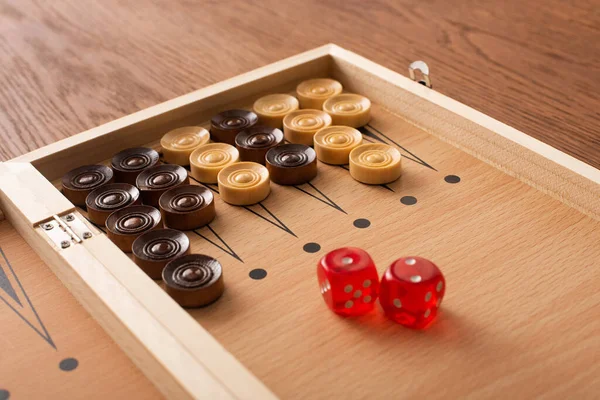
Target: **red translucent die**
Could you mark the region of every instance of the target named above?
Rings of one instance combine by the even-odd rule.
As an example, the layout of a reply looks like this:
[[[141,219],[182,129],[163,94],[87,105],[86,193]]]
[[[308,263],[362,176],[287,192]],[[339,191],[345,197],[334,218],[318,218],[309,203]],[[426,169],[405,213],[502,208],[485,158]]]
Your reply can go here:
[[[345,316],[352,316],[361,315],[371,311],[378,296],[379,288],[378,274],[373,261],[367,252],[358,248],[347,247],[334,250],[325,255],[317,265],[317,274],[321,292],[325,301],[332,311]]]
[[[427,327],[436,317],[444,295],[446,287],[445,280],[439,268],[429,260],[419,257],[408,257],[395,260],[382,277],[380,288],[380,303],[388,318],[409,328],[420,329]]]

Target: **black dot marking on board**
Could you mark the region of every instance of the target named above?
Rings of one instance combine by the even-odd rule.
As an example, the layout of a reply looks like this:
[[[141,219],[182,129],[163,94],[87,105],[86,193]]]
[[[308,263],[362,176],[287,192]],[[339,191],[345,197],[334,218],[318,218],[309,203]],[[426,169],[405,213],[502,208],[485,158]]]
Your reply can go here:
[[[461,179],[459,176],[453,175],[449,175],[444,178],[444,179],[447,183],[454,184],[458,183],[462,180]]]
[[[415,197],[411,196],[403,196],[400,200],[402,204],[407,205],[413,205],[417,203],[417,199]]]
[[[267,275],[267,271],[263,269],[259,268],[250,270],[249,277],[255,280],[259,280],[264,279]]]
[[[315,253],[321,250],[321,246],[317,243],[311,242],[310,243],[306,243],[303,247],[303,250],[308,253]]]
[[[79,363],[77,359],[73,358],[66,358],[59,363],[59,368],[63,371],[70,371],[74,370],[78,367]]]
[[[6,390],[2,389],[0,389],[0,400],[8,400],[10,397],[10,392]]]
[[[368,219],[360,218],[361,219],[356,219],[353,223],[353,225],[357,228],[361,229],[368,228],[371,224],[371,223]]]

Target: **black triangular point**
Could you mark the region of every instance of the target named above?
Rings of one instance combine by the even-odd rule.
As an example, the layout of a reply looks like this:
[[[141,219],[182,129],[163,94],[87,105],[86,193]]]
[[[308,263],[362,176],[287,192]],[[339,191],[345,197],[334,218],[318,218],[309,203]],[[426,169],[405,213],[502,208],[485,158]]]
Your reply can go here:
[[[345,214],[348,214],[344,210],[326,195],[313,184],[309,182],[302,185],[292,186],[296,189],[304,193],[325,204]]]
[[[195,182],[201,185],[218,194],[219,193],[218,186],[217,184],[210,184],[204,183],[199,181],[193,177],[188,173],[189,178]]]
[[[377,185],[389,191],[394,192],[395,192],[391,187],[386,184],[380,184],[382,185]],[[347,165],[340,165],[341,168],[347,171],[349,171],[349,166]]]
[[[260,203],[250,206],[243,206],[241,207],[262,219],[270,223],[280,229],[296,237],[296,236],[282,221],[263,205]],[[219,194],[218,184],[208,184],[200,182],[190,176],[190,178],[201,185],[218,194]]]
[[[266,207],[261,203],[249,206],[244,206],[242,207],[265,221],[271,224],[289,234],[295,237],[297,237],[281,220]]]
[[[374,143],[375,141],[375,140],[367,136],[366,137],[364,133],[363,135],[363,141],[365,141],[370,143]],[[362,133],[364,128],[361,128],[361,133]]]
[[[410,160],[433,170],[436,171],[438,170],[436,169],[401,145],[392,139],[376,128],[371,125],[367,125],[358,129],[363,135],[363,140],[373,143],[375,140],[381,143],[394,145],[403,151],[402,156]]]
[[[206,184],[202,183],[202,185],[206,187],[210,190],[218,194],[219,194],[218,184]]]
[[[20,306],[22,307],[22,304],[18,296],[1,265],[0,266],[0,288]]]
[[[217,233],[210,225],[206,225],[205,227],[192,231],[197,235],[229,255],[234,258],[243,263],[243,260],[239,256]]]
[[[19,318],[23,321],[51,346],[56,350],[56,346],[27,294],[11,265],[2,248],[0,248],[0,269],[2,272],[2,276],[0,276],[0,284],[5,293],[9,295],[21,308],[26,307],[30,308],[34,315],[41,330],[34,326],[20,311],[15,308],[10,300],[8,300],[0,294],[0,300],[6,304],[10,309],[16,313]],[[21,293],[24,299],[25,307],[23,304],[18,298],[17,291]],[[12,276],[16,284],[16,289],[10,282],[8,276]],[[1,279],[5,279],[6,280],[3,284]],[[10,287],[8,291],[5,288]],[[4,264],[5,268],[1,265]]]
[[[395,192],[393,188],[392,188],[386,184],[383,184],[379,185],[379,186],[389,191],[394,192]]]

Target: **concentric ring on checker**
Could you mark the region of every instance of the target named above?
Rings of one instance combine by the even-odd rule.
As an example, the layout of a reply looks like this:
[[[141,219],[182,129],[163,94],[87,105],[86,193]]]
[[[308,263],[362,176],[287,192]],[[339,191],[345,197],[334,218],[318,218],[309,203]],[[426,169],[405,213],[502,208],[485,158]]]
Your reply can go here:
[[[144,244],[143,248],[141,249],[141,253],[148,258],[154,260],[162,260],[174,257],[175,255],[179,253],[182,247],[180,243],[170,238],[160,236]],[[152,233],[157,232],[162,233],[159,231],[153,231],[147,233]],[[139,238],[135,240],[139,240]]]
[[[284,134],[285,138],[291,143],[302,144],[312,146],[313,144],[313,138],[316,132],[321,129],[330,126],[332,122],[332,119],[330,115],[323,111],[314,109],[302,109],[287,114],[283,120]]]
[[[258,116],[254,112],[240,109],[233,109],[224,111],[216,115],[211,118],[211,128],[210,133],[213,140],[217,142],[228,143],[226,144],[235,145],[235,138],[238,133],[255,125],[258,120]]]
[[[362,144],[362,134],[354,128],[346,126],[329,126],[318,131],[314,137],[314,147],[318,159],[325,163],[336,165],[343,165],[349,163],[350,152],[355,148]]]
[[[323,104],[323,110],[331,115],[334,125],[343,125],[357,128],[368,124],[371,118],[371,103],[369,99],[361,95],[349,93],[344,93],[332,97],[326,100]]]
[[[137,177],[140,172],[157,164],[159,160],[159,154],[154,149],[143,147],[126,149],[114,155],[111,161],[111,163],[114,173],[115,181],[127,183],[134,185]]]
[[[184,184],[188,184],[189,180],[187,170],[181,166],[173,164],[164,164],[149,168],[141,172],[136,179],[136,184],[140,191],[144,204],[158,207],[159,199],[164,192],[170,189]]]
[[[223,168],[236,162],[239,160],[239,151],[231,145],[224,143],[211,143],[198,147],[190,156],[191,176],[202,183],[217,183],[217,175]]]
[[[92,191],[87,197],[85,202],[89,219],[97,225],[104,226],[108,217],[115,211],[131,205],[141,203],[139,190],[135,186],[125,183],[115,183],[102,186]]]
[[[126,252],[131,252],[134,240],[143,233],[159,228],[161,221],[161,214],[156,208],[145,205],[135,205],[118,210],[112,213],[106,220],[107,236],[122,250]]]
[[[85,201],[88,194],[92,191],[102,186],[114,182],[113,170],[105,165],[86,165],[70,171],[62,177],[62,193],[74,204],[80,206],[85,205]]]
[[[287,94],[272,94],[259,98],[254,104],[254,110],[266,115],[277,116],[285,115],[290,112],[298,109],[298,102],[296,98]]]
[[[187,126],[171,130],[162,137],[160,142],[162,149],[164,160],[168,163],[180,165],[189,165],[189,156],[196,148],[209,142],[210,138],[209,132],[204,128],[196,126]]]
[[[191,262],[183,265],[179,265],[173,272],[172,276],[173,278],[173,282],[182,287],[187,288],[195,288],[203,286],[210,282],[214,278],[215,274],[211,268],[203,268],[204,266],[197,263]]]
[[[124,171],[139,171],[155,164],[158,162],[159,156],[157,152],[151,148],[141,147],[137,147],[135,148],[128,148],[114,155],[111,161],[113,168]]]
[[[94,187],[100,184],[105,180],[106,180],[106,176],[99,171],[86,171],[74,177],[70,182],[74,188],[81,189],[86,189]],[[111,177],[112,175],[112,169],[111,171]]]
[[[295,97],[288,94],[273,94],[260,97],[253,105],[253,110],[258,115],[260,123],[262,124],[276,128],[281,128],[283,119],[287,114],[298,109],[299,107],[299,102]]]
[[[176,229],[183,230],[192,230],[206,225],[212,221],[215,217],[216,213],[213,193],[208,189],[198,185],[183,185],[165,192],[161,197],[159,203],[165,226]]]
[[[141,172],[136,181],[136,184],[141,191],[163,190],[172,186],[180,184],[187,179],[187,172],[182,166],[171,164],[166,164],[153,167]]]
[[[229,130],[244,129],[254,125],[257,121],[257,116],[253,112],[240,109],[233,109],[224,111],[212,117],[211,121],[211,125],[216,128]]]
[[[164,135],[161,139],[161,147],[165,150],[164,148],[178,150],[186,150],[195,148],[200,145],[208,143],[210,136],[209,132],[204,128],[196,126],[189,126],[175,129]]]
[[[310,147],[302,144],[285,144],[280,146],[273,148],[267,152],[266,159],[266,166],[269,172],[271,181],[281,185],[298,185],[311,181],[317,174],[316,152]]]
[[[153,279],[161,279],[162,270],[169,261],[176,258],[189,253],[190,243],[187,235],[180,231],[171,229],[158,229],[153,231],[147,232],[141,235],[133,242],[132,249],[135,263]]]
[[[104,191],[99,194],[93,201],[94,206],[99,209],[106,210],[112,210],[116,209],[121,208],[129,204],[132,200],[132,196],[129,191],[119,188],[115,188],[108,191]]]
[[[121,218],[116,219],[114,225],[113,230],[119,233],[126,234],[134,234],[146,231],[154,225],[154,221],[152,217],[148,213],[132,211],[130,210],[127,215]]]
[[[241,161],[250,161],[259,163],[264,165],[266,153],[270,148],[280,145],[282,142],[284,137],[283,132],[279,129],[261,125],[257,125],[244,130],[237,134],[235,140],[236,148],[238,149]]]
[[[270,194],[270,182],[268,170],[261,164],[250,162],[240,162],[226,167],[218,174],[218,184],[220,196],[225,202],[235,205],[249,205],[257,203],[265,199]]]
[[[169,202],[169,207],[175,212],[187,212],[192,211],[199,208],[205,204],[203,197],[194,194],[186,193],[181,193],[174,196]]]
[[[296,167],[304,165],[311,161],[308,156],[306,152],[302,151],[297,151],[296,148],[286,148],[280,152],[275,153],[271,159],[272,163],[277,164],[284,167]]]
[[[321,79],[312,79],[301,82],[297,87],[296,91],[301,108],[306,109],[322,109],[323,103],[330,97],[340,94],[343,90],[341,83],[332,79],[325,78]]]
[[[88,165],[73,170],[63,177],[63,186],[70,186],[75,189],[89,189],[97,187],[112,179],[113,175],[113,171],[108,167],[104,165]]]
[[[255,126],[239,133],[236,137],[236,145],[256,149],[269,148],[280,143],[283,138],[283,135],[279,129],[263,126]]]
[[[196,254],[190,254],[173,260],[168,263],[163,270],[162,277],[168,294],[183,307],[199,307],[210,304],[218,299],[222,294],[224,290],[223,274],[221,264],[215,259],[206,255]]]
[[[396,180],[400,177],[402,172],[401,163],[402,157],[400,152],[395,148],[386,144],[363,144],[353,149],[350,153],[349,159],[350,165],[349,170],[352,177],[357,181],[368,184],[383,184],[390,183]]]

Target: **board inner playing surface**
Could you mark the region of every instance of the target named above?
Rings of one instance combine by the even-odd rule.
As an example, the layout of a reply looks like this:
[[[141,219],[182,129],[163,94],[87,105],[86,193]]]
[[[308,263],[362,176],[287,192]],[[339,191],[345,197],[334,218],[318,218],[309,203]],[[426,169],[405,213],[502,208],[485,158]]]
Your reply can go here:
[[[226,289],[221,299],[206,308],[187,310],[218,341],[281,398],[357,398],[359,393],[388,399],[399,393],[435,394],[442,385],[447,395],[469,392],[478,395],[490,394],[491,384],[520,387],[522,396],[527,386],[514,383],[542,379],[544,385],[566,391],[586,378],[581,365],[592,365],[594,354],[585,351],[597,330],[597,315],[600,248],[597,243],[600,223],[417,128],[406,117],[393,113],[374,103],[371,123],[362,130],[365,142],[383,142],[397,147],[403,155],[403,175],[398,181],[382,186],[370,186],[354,181],[343,167],[319,164],[319,175],[308,184],[286,187],[273,184],[270,196],[258,205],[243,207],[229,206],[219,198],[217,185],[206,185],[215,195],[217,218],[207,226],[188,233],[193,253],[208,254],[222,262]],[[435,262],[446,276],[447,290],[438,320],[425,332],[410,330],[385,319],[380,310],[359,318],[342,318],[330,312],[322,299],[316,277],[316,263],[326,252],[342,246],[358,246],[370,252],[381,274],[393,260],[403,256],[422,256]],[[156,141],[147,145],[158,149]]]

